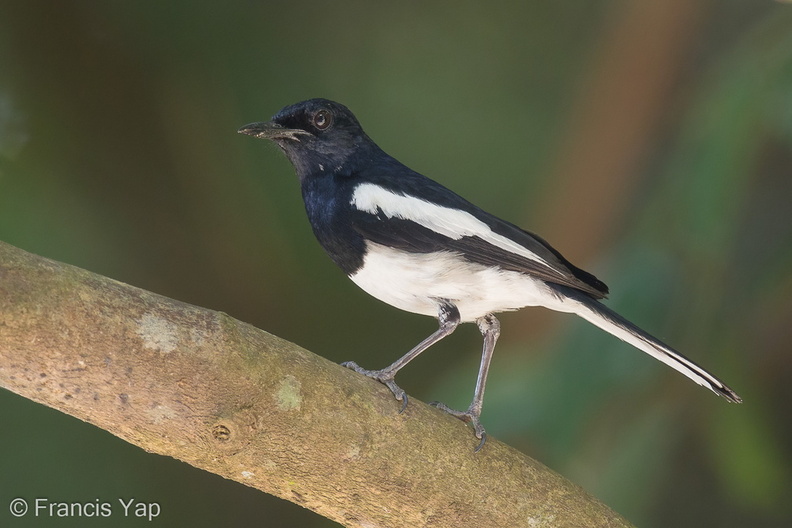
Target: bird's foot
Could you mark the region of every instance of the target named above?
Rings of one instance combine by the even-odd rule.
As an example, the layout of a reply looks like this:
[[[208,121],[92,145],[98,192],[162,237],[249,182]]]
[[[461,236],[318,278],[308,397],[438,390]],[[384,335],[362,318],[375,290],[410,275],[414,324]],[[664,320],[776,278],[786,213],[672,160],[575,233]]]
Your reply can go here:
[[[404,390],[399,387],[394,380],[394,374],[387,369],[377,370],[370,370],[364,369],[352,361],[340,363],[341,365],[363,375],[371,378],[385,385],[393,394],[396,399],[402,403],[399,413],[400,414],[406,409],[408,402],[408,397]]]
[[[481,440],[473,452],[479,452],[485,443],[488,436],[480,422],[480,410],[478,411],[471,408],[465,411],[461,411],[455,410],[440,402],[435,401],[429,404],[455,417],[472,426],[476,437]]]

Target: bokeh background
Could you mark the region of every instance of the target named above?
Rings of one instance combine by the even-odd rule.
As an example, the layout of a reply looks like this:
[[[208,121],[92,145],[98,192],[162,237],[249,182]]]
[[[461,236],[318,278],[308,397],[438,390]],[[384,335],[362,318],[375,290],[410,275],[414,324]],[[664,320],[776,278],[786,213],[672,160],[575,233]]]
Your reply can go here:
[[[535,309],[505,315],[482,418],[489,432],[569,477],[641,527],[784,527],[792,525],[792,52],[792,5],[769,1],[714,0],[517,2],[195,2],[172,0],[165,2],[72,2],[0,1],[0,239],[29,251],[65,262],[180,300],[226,312],[336,361],[355,360],[374,369],[388,364],[436,328],[436,321],[387,307],[356,288],[325,256],[310,232],[292,168],[274,146],[235,134],[240,125],[268,118],[283,106],[310,97],[328,97],[349,105],[369,133],[388,153],[503,217],[545,236],[573,262],[595,273],[611,287],[610,305],[721,376],[746,400],[742,406],[728,404],[664,366],[580,320]],[[92,426],[2,391],[0,395],[0,526],[142,526],[140,519],[15,519],[7,511],[12,497],[88,502],[132,497],[161,504],[158,526],[337,526],[312,512],[162,456],[150,455]],[[481,343],[474,325],[467,325],[402,371],[398,381],[413,396],[465,408],[471,398]]]

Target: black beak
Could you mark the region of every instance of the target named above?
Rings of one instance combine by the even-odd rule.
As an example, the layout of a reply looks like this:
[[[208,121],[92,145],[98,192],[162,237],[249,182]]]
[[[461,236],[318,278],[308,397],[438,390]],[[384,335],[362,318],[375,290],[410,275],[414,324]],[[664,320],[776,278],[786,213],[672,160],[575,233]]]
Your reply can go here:
[[[299,135],[312,135],[308,132],[300,129],[293,129],[284,127],[272,121],[267,122],[258,122],[245,125],[238,130],[238,133],[252,136],[258,138],[269,139],[273,140],[278,139],[288,139],[299,140]]]

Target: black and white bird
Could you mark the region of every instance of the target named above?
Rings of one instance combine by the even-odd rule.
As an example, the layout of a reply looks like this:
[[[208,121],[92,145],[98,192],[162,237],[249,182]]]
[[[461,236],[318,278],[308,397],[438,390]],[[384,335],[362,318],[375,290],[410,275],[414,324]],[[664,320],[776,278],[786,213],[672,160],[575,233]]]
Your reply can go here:
[[[333,261],[363,290],[386,303],[409,312],[437,317],[439,329],[387,368],[367,371],[351,361],[343,365],[386,384],[405,409],[408,396],[393,380],[398,371],[427,348],[452,333],[461,322],[476,322],[484,338],[483,352],[472,404],[466,411],[455,411],[442,404],[434,404],[473,426],[481,449],[486,438],[480,419],[487,373],[501,326],[493,314],[533,305],[575,314],[681,372],[690,379],[733,402],[742,402],[738,395],[717,378],[599,302],[608,292],[606,285],[591,274],[576,267],[540,237],[484,211],[438,183],[414,171],[387,154],[368,137],[354,115],[344,105],[325,99],[313,99],[282,108],[269,122],[252,123],[240,128],[239,133],[271,140],[280,147],[292,163],[299,178],[306,211],[315,236]]]

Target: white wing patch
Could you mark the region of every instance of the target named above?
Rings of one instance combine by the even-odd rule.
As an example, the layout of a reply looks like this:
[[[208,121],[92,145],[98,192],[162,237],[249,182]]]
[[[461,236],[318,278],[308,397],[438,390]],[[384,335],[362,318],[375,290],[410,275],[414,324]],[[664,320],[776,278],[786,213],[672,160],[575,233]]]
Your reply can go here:
[[[350,203],[359,210],[372,214],[377,214],[379,210],[389,218],[398,218],[412,221],[437,233],[456,240],[466,236],[476,236],[498,248],[543,264],[551,268],[550,264],[533,252],[508,238],[494,232],[486,224],[467,212],[442,206],[411,196],[397,194],[375,184],[363,183],[356,187]]]

